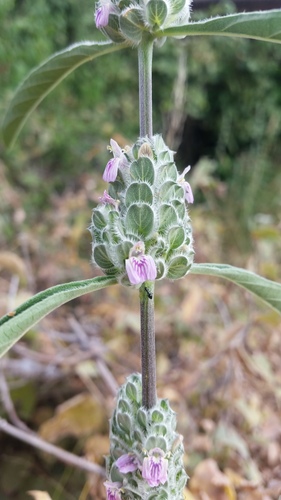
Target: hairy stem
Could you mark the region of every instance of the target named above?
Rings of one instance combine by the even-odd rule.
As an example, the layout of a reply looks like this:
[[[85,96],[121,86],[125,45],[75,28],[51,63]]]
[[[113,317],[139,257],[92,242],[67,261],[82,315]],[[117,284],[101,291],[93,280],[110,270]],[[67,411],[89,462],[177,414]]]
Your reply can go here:
[[[140,132],[140,136],[143,137],[147,136],[151,138],[153,134],[152,113],[152,67],[153,45],[153,40],[149,39],[144,39],[139,46],[138,51],[139,77],[139,110]]]
[[[156,403],[157,396],[156,391],[156,364],[155,341],[154,312],[154,282],[145,282],[140,289],[140,301],[141,323],[141,352],[142,374],[142,405],[147,409],[152,408]]]

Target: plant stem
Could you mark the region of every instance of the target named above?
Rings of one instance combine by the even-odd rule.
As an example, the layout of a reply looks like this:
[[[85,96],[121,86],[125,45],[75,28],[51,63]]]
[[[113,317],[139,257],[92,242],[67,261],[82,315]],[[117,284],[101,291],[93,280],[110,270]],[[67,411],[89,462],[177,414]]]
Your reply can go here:
[[[152,67],[153,45],[153,40],[149,38],[143,39],[138,48],[139,79],[139,111],[140,133],[140,137],[148,136],[150,139],[153,135],[152,114]]]
[[[155,342],[154,311],[154,282],[145,282],[140,289],[141,336],[141,353],[142,375],[142,404],[147,409],[152,408],[156,403],[157,396],[156,391],[156,365]],[[148,37],[143,39],[138,49],[139,79],[139,109],[140,137],[147,137],[151,138],[153,134],[152,113],[152,67],[153,45],[153,40]]]
[[[156,403],[157,398],[156,389],[156,364],[155,341],[154,312],[154,282],[145,282],[140,289],[140,301],[141,323],[141,353],[142,375],[142,405],[147,409],[152,408]]]

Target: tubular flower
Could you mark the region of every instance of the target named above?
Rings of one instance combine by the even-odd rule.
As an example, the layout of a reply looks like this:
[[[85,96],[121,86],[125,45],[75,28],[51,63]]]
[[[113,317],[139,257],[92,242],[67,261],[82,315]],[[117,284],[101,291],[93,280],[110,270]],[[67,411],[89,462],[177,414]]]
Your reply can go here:
[[[145,250],[145,246],[143,242],[139,241],[130,249],[129,259],[126,259],[125,264],[127,273],[129,280],[132,285],[137,285],[142,283],[148,280],[155,280],[157,275],[157,271],[155,263],[152,257],[144,254]]]
[[[186,167],[180,177],[179,176],[178,182],[183,186],[185,194],[185,199],[188,203],[192,203],[194,202],[194,198],[192,190],[190,185],[189,182],[185,181],[185,176],[188,171],[189,173],[189,171],[191,167],[189,166],[187,167]]]
[[[105,204],[109,204],[113,205],[117,210],[118,206],[118,201],[114,200],[107,192],[106,189],[101,197],[99,197],[99,202]]]
[[[137,457],[132,453],[128,453],[121,456],[117,459],[116,464],[117,467],[121,473],[124,473],[133,472],[140,468],[140,463]]]
[[[163,484],[168,480],[168,461],[165,457],[165,453],[159,448],[155,448],[150,450],[147,457],[144,458],[142,469],[142,476],[148,483],[151,487],[159,486],[160,483]]]
[[[104,484],[105,488],[106,488],[107,500],[122,500],[121,495],[121,491],[120,486],[121,488],[121,483],[117,482],[106,481]]]
[[[104,27],[107,26],[109,20],[109,16],[112,10],[112,5],[110,1],[108,1],[102,5],[97,8],[95,14],[95,23],[97,28],[99,29]]]
[[[109,149],[113,152],[114,157],[119,159],[120,160],[120,164],[121,166],[125,166],[128,165],[128,162],[122,149],[114,139],[111,139],[110,141],[110,145]]]
[[[114,182],[116,179],[118,173],[118,169],[123,166],[127,166],[128,162],[125,156],[123,151],[120,147],[115,140],[111,139],[110,141],[110,145],[109,149],[113,152],[114,158],[110,160],[109,161],[106,166],[103,176],[103,180],[107,182]]]
[[[103,180],[104,180],[107,182],[114,182],[116,179],[118,172],[119,165],[120,161],[118,158],[114,158],[110,160],[109,161],[106,166],[103,176]]]

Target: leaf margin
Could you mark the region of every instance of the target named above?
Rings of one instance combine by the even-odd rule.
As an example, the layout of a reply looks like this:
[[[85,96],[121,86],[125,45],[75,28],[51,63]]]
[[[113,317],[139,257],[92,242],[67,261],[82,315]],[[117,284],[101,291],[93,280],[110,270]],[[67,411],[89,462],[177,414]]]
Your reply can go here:
[[[77,68],[83,64],[101,56],[129,47],[128,43],[116,44],[110,41],[104,41],[98,40],[96,41],[87,41],[74,43],[66,48],[53,54],[29,72],[25,79],[22,81],[16,90],[5,114],[3,122],[1,127],[3,140],[6,147],[11,147],[14,143],[23,127],[31,114],[51,91],[57,87],[65,78]],[[79,55],[79,50],[85,51],[85,56],[81,55],[77,63],[72,65],[58,78],[49,83],[47,90],[42,92],[36,97],[30,98],[24,97],[32,87],[36,87],[36,80],[51,71],[58,70],[58,62],[64,63],[67,57],[72,58]],[[29,100],[30,103],[26,111],[21,112],[21,107]],[[100,47],[100,52],[95,51]],[[44,84],[41,80],[40,85]]]
[[[0,358],[31,328],[48,314],[67,302],[87,293],[93,292],[118,283],[116,277],[104,276],[99,276],[86,280],[76,281],[57,285],[40,292],[29,299],[19,306],[14,310],[0,318]],[[44,306],[44,313],[40,313],[40,304]],[[8,339],[13,329],[19,331],[12,333],[12,339]],[[6,336],[7,339],[4,343],[2,336]],[[19,328],[19,322],[23,323]]]
[[[265,11],[259,11],[239,13],[232,14],[221,16],[217,16],[198,21],[193,21],[185,25],[165,28],[154,33],[157,38],[178,36],[182,37],[189,36],[224,36],[240,38],[246,38],[275,43],[281,43],[281,13],[281,9],[273,9]],[[218,24],[223,24],[228,21],[235,20],[229,26],[223,27],[226,29],[236,25],[241,25],[241,23],[252,23],[251,29],[254,27],[254,22],[259,22],[265,24],[272,20],[272,24],[276,22],[276,13],[280,19],[280,30],[273,32],[272,37],[248,33],[242,33],[236,30],[230,31],[225,31],[221,29],[213,29]],[[206,27],[210,26],[212,31],[207,31]],[[272,38],[278,34],[280,38]]]
[[[190,274],[213,276],[214,277],[224,278],[232,282],[248,291],[261,300],[281,315],[281,284],[268,279],[245,269],[225,264],[207,263],[195,264],[191,265]],[[267,293],[266,290],[273,291],[277,291],[277,299],[273,296],[267,297]],[[235,278],[238,272],[240,279]],[[254,285],[252,280],[257,281]],[[259,292],[255,289],[258,288]]]

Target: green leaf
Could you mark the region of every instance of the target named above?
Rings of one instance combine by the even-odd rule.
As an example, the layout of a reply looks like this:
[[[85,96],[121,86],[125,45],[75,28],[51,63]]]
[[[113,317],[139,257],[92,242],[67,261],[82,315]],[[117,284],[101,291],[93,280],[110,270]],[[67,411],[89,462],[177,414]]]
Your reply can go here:
[[[92,223],[94,227],[100,230],[104,229],[106,227],[107,223],[107,222],[101,210],[95,209],[93,212],[92,219]]]
[[[147,3],[146,7],[147,19],[151,27],[163,25],[168,13],[168,9],[165,1],[163,0],[151,0]]]
[[[158,422],[158,423],[163,421],[164,417],[162,413],[158,410],[154,410],[152,413],[151,418],[152,418],[152,422],[154,423]]]
[[[154,183],[154,167],[152,162],[149,158],[145,157],[141,157],[136,161],[134,161],[131,165],[130,169],[130,173],[133,179],[143,181],[148,183],[151,185],[155,184]]]
[[[152,233],[154,226],[154,214],[152,209],[148,204],[143,203],[141,204],[134,204],[130,206],[126,215],[125,224],[126,228],[128,232],[138,236],[139,237],[148,237]]]
[[[31,72],[18,88],[11,102],[6,114],[3,125],[3,138],[6,145],[8,146],[12,145],[24,124],[29,116],[46,96],[66,77],[79,66],[98,57],[121,49],[127,47],[126,43],[116,45],[111,42],[94,41],[94,42],[87,41],[85,42],[77,43],[53,55]]]
[[[130,433],[131,429],[132,431],[133,424],[132,420],[129,414],[123,413],[124,414],[118,413],[117,412],[117,417],[116,415],[117,421],[121,429],[127,433]]]
[[[170,5],[171,10],[171,14],[174,15],[179,14],[182,9],[184,8],[185,4],[185,0],[173,0]]]
[[[185,239],[185,232],[183,228],[178,226],[175,226],[170,229],[168,233],[169,249],[174,249],[178,248],[184,243]]]
[[[176,166],[173,162],[168,162],[167,164],[161,165],[159,169],[158,168],[157,182],[161,185],[166,181],[168,180],[177,181],[178,177],[178,174]],[[160,153],[159,158],[162,154],[162,153]],[[165,156],[166,154],[167,153],[163,153]]]
[[[165,232],[167,228],[173,225],[176,225],[178,221],[176,212],[173,206],[168,204],[163,204],[160,206],[159,215],[159,231],[160,233]]]
[[[187,36],[210,35],[230,36],[248,38],[277,43],[281,43],[281,9],[246,13],[233,14],[225,16],[219,16],[212,19],[207,19],[203,21],[193,22],[183,26],[176,26],[159,31],[154,35],[158,37],[173,36]]]
[[[219,264],[193,264],[189,273],[195,274],[208,275],[225,278],[244,288],[262,300],[278,312],[281,313],[281,284],[269,280],[249,271],[229,265]]]
[[[112,267],[114,270],[114,266],[107,253],[106,246],[103,244],[94,247],[93,256],[94,259],[97,265],[101,268],[105,270],[110,270]]]
[[[138,182],[133,182],[135,183],[131,183],[126,192],[125,198],[125,202],[127,206],[129,206],[134,203],[137,202],[143,202],[147,203],[151,205],[153,201],[153,194],[151,189],[147,184]]]
[[[175,199],[179,200],[184,203],[184,191],[182,186],[173,181],[168,180],[167,182],[163,183],[160,189],[159,196],[162,201],[167,201],[167,202]]]
[[[110,14],[109,16],[108,23],[107,25],[103,27],[103,30],[114,43],[120,43],[124,42],[124,38],[122,34],[120,32],[119,20],[119,16],[115,14]]]
[[[87,293],[96,291],[103,288],[117,283],[116,279],[112,277],[98,277],[91,279],[82,281],[72,282],[55,286],[39,293],[22,304],[12,312],[6,315],[0,319],[0,358],[32,327],[49,313],[57,308],[61,305],[71,300]]]
[[[189,270],[190,266],[189,260],[184,256],[180,255],[182,256],[178,256],[171,260],[169,264],[169,270],[168,268],[167,278],[172,279],[177,279],[181,278],[186,275],[187,271]]]
[[[120,29],[125,37],[132,41],[134,44],[138,44],[142,38],[144,26],[143,25],[142,13],[141,9],[132,7],[128,8],[120,18]]]

